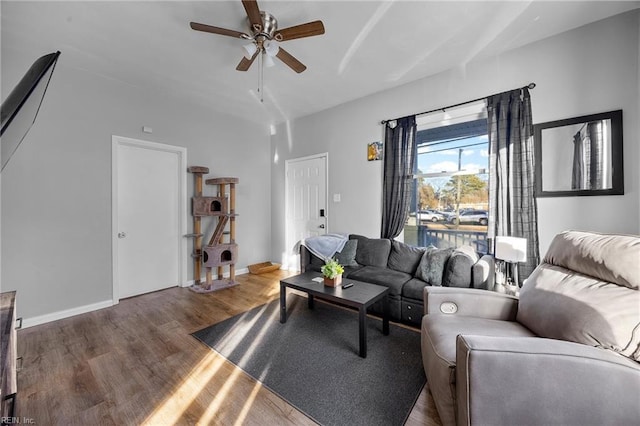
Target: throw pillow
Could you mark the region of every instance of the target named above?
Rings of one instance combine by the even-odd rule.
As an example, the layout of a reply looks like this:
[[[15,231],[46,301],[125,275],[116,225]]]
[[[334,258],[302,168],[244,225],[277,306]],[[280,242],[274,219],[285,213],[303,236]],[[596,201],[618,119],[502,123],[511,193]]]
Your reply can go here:
[[[472,284],[472,266],[480,259],[474,249],[470,246],[461,246],[452,253],[445,270],[443,280],[443,286],[452,287],[460,287],[469,288]]]
[[[398,241],[393,240],[388,262],[388,268],[413,275],[416,271],[416,269],[421,260],[425,250],[424,248],[415,247]]]
[[[355,259],[356,256],[358,240],[348,240],[345,244],[342,250],[336,253],[334,257],[342,266],[346,267],[355,266],[359,266]]]
[[[428,248],[424,253],[416,271],[415,277],[424,281],[433,286],[442,286],[443,274],[449,258],[455,249],[451,248],[446,248],[442,249],[432,248]]]
[[[386,269],[391,247],[391,241],[388,239],[371,239],[363,236],[351,234],[350,239],[358,240],[358,245],[356,253],[356,262],[360,265],[381,267]]]

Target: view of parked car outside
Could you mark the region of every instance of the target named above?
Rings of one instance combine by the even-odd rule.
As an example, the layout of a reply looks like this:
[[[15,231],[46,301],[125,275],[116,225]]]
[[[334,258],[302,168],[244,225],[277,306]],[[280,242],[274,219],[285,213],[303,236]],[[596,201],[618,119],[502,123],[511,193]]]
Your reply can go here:
[[[471,224],[476,223],[485,227],[488,223],[488,212],[485,210],[481,210],[467,209],[469,210],[460,211],[458,216],[454,213],[447,217],[447,222],[454,224]]]
[[[444,221],[445,219],[445,215],[436,211],[432,210],[423,210],[417,212],[417,216],[419,223],[426,221],[431,222],[435,222]]]

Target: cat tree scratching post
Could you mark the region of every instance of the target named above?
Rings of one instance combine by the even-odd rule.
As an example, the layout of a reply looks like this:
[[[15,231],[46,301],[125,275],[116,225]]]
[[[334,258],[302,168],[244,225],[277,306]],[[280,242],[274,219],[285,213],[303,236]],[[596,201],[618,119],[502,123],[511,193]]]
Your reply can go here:
[[[229,218],[228,216],[224,217],[220,217],[218,220],[218,225],[208,245],[211,246],[219,244],[223,244],[224,240],[224,228],[225,228]],[[226,184],[223,180],[217,179],[210,179],[205,182],[208,184],[214,185],[218,184],[218,197],[226,197]],[[218,264],[217,271],[217,276],[218,280],[223,280],[223,266]],[[218,228],[223,228],[219,232]]]
[[[236,197],[235,186],[239,181],[239,178],[227,177],[208,179],[204,182],[208,185],[218,185],[218,197],[227,199],[226,187],[229,186],[228,210],[226,211],[226,215],[219,217],[217,226],[211,238],[207,251],[214,259],[212,265],[217,265],[217,280],[213,282],[217,286],[228,286],[235,285],[235,265],[237,257],[237,245],[235,241],[235,220],[237,215],[235,212],[235,201]],[[225,281],[223,271],[225,266],[229,266],[229,278]],[[229,235],[229,241],[224,243],[224,235]],[[223,232],[223,231],[229,223],[229,232]]]
[[[235,211],[235,183],[230,183],[230,214],[229,218],[230,222],[229,226],[230,230],[230,242],[235,244],[235,220],[236,216]],[[229,265],[230,276],[230,280],[235,281],[235,262]]]
[[[194,234],[188,235],[195,237],[194,259],[197,255],[198,266],[194,268],[194,285],[190,288],[197,292],[209,292],[236,285],[235,278],[235,264],[237,259],[238,249],[235,240],[235,186],[239,180],[231,177],[208,179],[204,182],[208,185],[218,185],[217,196],[211,197],[202,196],[202,170],[209,170],[205,168],[193,167],[188,171],[197,170],[195,195],[192,200],[192,205],[194,220]],[[207,246],[202,247],[200,216],[211,216],[217,218],[216,226]],[[200,283],[201,272],[200,268],[201,262],[206,267],[206,283]],[[229,279],[224,278],[224,266],[229,266]],[[217,269],[217,279],[213,279],[213,268]],[[224,235],[229,235],[229,242],[224,241]],[[229,185],[229,198],[226,193],[226,185]],[[225,230],[229,224],[229,231]]]
[[[193,219],[193,233],[185,236],[187,237],[194,238],[194,250],[192,254],[194,261],[194,284],[199,285],[201,281],[202,244],[201,221],[201,216],[196,214],[196,200],[200,200],[202,196],[203,186],[203,175],[209,173],[209,169],[206,167],[193,166],[188,168],[189,172],[194,174],[194,198],[192,199]]]

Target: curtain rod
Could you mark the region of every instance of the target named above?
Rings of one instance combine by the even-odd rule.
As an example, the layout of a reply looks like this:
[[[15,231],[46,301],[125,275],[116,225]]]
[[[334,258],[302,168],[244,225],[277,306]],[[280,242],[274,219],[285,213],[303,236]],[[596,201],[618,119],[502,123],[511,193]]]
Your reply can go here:
[[[452,105],[431,110],[418,113],[412,115],[418,116],[440,111],[444,111],[447,109],[453,108],[475,102],[483,100],[491,96],[494,96],[510,92],[510,90],[491,95],[464,102]],[[380,124],[385,124],[389,122],[407,117],[411,115],[400,117],[393,119],[382,120]],[[535,88],[536,84],[532,82],[529,84],[520,88],[521,89],[527,88],[531,90]]]

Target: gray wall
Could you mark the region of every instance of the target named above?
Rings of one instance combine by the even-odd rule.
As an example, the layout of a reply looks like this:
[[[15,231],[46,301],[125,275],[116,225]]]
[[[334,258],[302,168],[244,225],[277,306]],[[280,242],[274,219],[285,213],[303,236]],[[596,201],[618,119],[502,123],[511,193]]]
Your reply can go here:
[[[2,291],[18,290],[18,315],[28,320],[37,317],[51,317],[58,313],[112,300],[111,225],[111,136],[116,135],[186,147],[189,165],[208,166],[212,176],[236,176],[241,180],[237,188],[237,241],[239,245],[238,269],[270,258],[270,187],[269,132],[267,127],[210,111],[200,106],[177,102],[159,93],[146,93],[117,81],[69,67],[65,63],[66,52],[62,53],[36,123],[2,174]],[[36,58],[48,52],[2,44],[2,82],[4,99]],[[187,197],[193,193],[193,178],[189,174]],[[153,135],[142,133],[142,125],[153,127]],[[192,279],[192,262],[188,261],[188,279]],[[188,217],[189,233],[193,228]]]
[[[279,261],[286,248],[284,240],[284,160],[324,152],[329,152],[329,231],[379,235],[380,218],[381,162],[366,162],[366,143],[382,140],[380,120],[445,106],[535,82],[539,85],[532,93],[535,122],[543,122],[620,108],[624,110],[625,196],[539,199],[541,248],[544,252],[554,234],[568,228],[615,232],[640,233],[639,121],[639,17],[637,11],[596,23],[501,55],[346,104],[278,126],[270,144],[267,128],[168,98],[160,93],[146,93],[122,83],[66,66],[64,49],[37,121],[18,152],[2,174],[1,219],[2,291],[19,290],[18,314],[29,320],[110,300],[112,288],[111,257],[111,134],[187,147],[189,164],[208,166],[215,176],[230,175],[239,177],[237,209],[240,214],[237,230],[240,249],[239,267],[269,259]],[[2,99],[36,58],[55,49],[43,51],[2,43]],[[154,129],[152,136],[140,132],[143,124]],[[341,203],[331,202],[333,193],[341,193]],[[188,196],[193,190],[190,178]]]
[[[381,120],[446,106],[523,86],[533,81],[538,85],[532,92],[533,120],[539,123],[623,108],[625,168],[625,196],[546,198],[538,199],[540,248],[543,255],[555,234],[566,229],[579,229],[605,232],[640,233],[640,180],[638,166],[640,158],[639,140],[639,14],[637,10],[585,26],[508,52],[497,57],[476,61],[450,71],[361,99],[309,116],[279,125],[271,140],[273,161],[272,170],[272,257],[279,259],[285,250],[284,166],[287,159],[323,152],[329,152],[329,232],[359,233],[370,236],[380,236],[381,162],[366,162],[366,144],[382,138]],[[332,203],[333,193],[342,194],[342,203]]]

